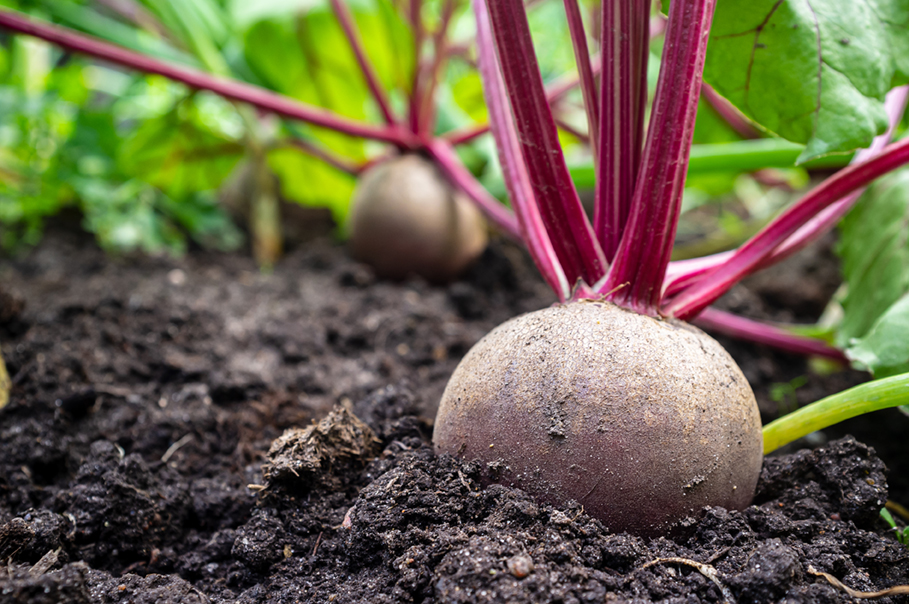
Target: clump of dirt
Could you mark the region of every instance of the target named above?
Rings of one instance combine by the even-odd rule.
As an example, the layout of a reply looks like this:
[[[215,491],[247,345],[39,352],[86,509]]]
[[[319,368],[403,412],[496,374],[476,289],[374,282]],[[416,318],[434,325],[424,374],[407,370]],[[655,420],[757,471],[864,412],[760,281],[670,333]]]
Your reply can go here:
[[[2,289],[26,304],[0,326],[0,343],[12,380],[11,401],[0,413],[0,591],[13,601],[52,602],[723,602],[845,602],[851,599],[808,567],[866,591],[909,582],[909,553],[876,516],[888,494],[884,466],[871,449],[851,439],[766,461],[754,505],[741,512],[705,508],[676,535],[650,540],[607,532],[578,505],[544,506],[516,488],[480,487],[477,465],[434,455],[429,442],[436,405],[447,378],[464,353],[492,327],[519,313],[544,307],[554,300],[520,249],[497,242],[463,280],[443,288],[421,282],[383,283],[330,240],[316,240],[290,253],[271,275],[261,275],[247,258],[196,253],[186,258],[107,258],[84,236],[58,230],[28,256],[0,264]],[[860,374],[813,374],[803,359],[729,342],[730,351],[751,381],[766,416],[774,413],[773,386],[806,374],[796,402],[832,393]],[[759,314],[776,317],[772,302],[745,286],[737,300]],[[905,455],[884,457],[894,465]],[[906,490],[890,494],[905,502]]]
[[[276,488],[303,489],[318,483],[325,488],[341,488],[346,471],[352,466],[361,466],[378,452],[381,443],[374,435],[371,429],[344,407],[337,407],[318,423],[304,429],[294,428],[288,430],[272,443],[262,470],[266,483],[265,488]]]

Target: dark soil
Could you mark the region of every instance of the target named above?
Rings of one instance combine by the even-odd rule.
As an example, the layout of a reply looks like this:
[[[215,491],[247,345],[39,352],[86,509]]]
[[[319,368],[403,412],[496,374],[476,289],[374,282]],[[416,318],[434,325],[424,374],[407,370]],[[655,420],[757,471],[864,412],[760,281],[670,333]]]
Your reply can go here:
[[[107,258],[82,236],[65,230],[51,233],[38,250],[0,265],[0,342],[14,383],[10,405],[0,412],[0,586],[0,602],[761,602],[845,602],[853,600],[812,570],[833,574],[851,588],[868,591],[909,583],[909,550],[897,542],[877,515],[888,494],[884,463],[865,445],[848,438],[766,461],[754,505],[739,513],[707,508],[671,536],[649,541],[607,531],[574,503],[558,508],[537,503],[518,489],[479,486],[477,465],[433,455],[429,442],[435,406],[451,370],[469,347],[499,322],[554,301],[520,250],[497,242],[465,279],[446,287],[379,281],[325,237],[291,252],[271,275],[260,274],[246,257],[194,253],[185,259]],[[816,318],[837,278],[823,246],[729,294],[723,304],[746,314],[791,320]],[[806,403],[865,379],[853,371],[820,376],[801,358],[724,340],[755,388],[766,420],[784,406]],[[906,455],[898,450],[909,421],[897,412],[856,425],[895,438],[880,442],[892,481],[905,480]],[[889,496],[906,504],[909,492],[901,481]]]

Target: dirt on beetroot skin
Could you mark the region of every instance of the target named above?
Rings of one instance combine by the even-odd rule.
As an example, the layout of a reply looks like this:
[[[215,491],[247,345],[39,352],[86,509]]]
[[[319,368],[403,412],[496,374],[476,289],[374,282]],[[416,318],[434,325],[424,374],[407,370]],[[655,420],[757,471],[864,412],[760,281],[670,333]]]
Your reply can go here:
[[[544,307],[554,300],[521,251],[496,242],[469,275],[448,287],[380,282],[326,237],[291,252],[271,275],[260,274],[246,257],[196,252],[184,259],[108,259],[83,236],[62,229],[26,256],[0,263],[0,343],[14,383],[10,405],[0,412],[0,587],[0,602],[847,602],[853,599],[813,571],[830,573],[852,588],[867,592],[909,582],[909,549],[899,544],[877,515],[888,495],[884,464],[869,447],[850,438],[766,460],[754,505],[739,513],[711,507],[685,522],[677,534],[649,541],[608,532],[579,505],[546,506],[514,488],[479,486],[476,464],[433,455],[429,439],[435,406],[456,361],[488,330],[516,314]],[[853,371],[819,376],[800,358],[724,340],[754,386],[766,420],[781,404],[773,386],[802,377],[791,402],[804,403],[864,379]],[[817,303],[802,299],[794,317],[774,299],[773,281],[739,286],[722,304],[753,316],[810,319]],[[811,254],[798,256],[782,270],[818,293],[837,287],[829,272],[807,270]],[[898,414],[887,418],[890,430],[906,425]],[[884,460],[901,468],[903,454]],[[889,494],[905,503],[906,489]]]

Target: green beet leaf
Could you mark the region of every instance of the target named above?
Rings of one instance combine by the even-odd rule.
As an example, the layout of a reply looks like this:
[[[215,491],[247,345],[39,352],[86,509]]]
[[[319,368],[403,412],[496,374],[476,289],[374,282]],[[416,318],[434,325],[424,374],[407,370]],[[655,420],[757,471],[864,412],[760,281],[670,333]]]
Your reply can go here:
[[[885,130],[888,124],[882,101],[888,90],[909,80],[909,0],[725,0],[717,3],[705,70],[705,79],[749,117],[766,129],[792,141],[807,144],[799,162],[833,153],[843,153],[870,145],[872,138]]]
[[[909,170],[903,169],[883,179],[872,186],[840,224],[840,242],[837,250],[842,260],[843,277],[847,287],[842,302],[844,313],[836,334],[836,343],[859,365],[880,377],[909,370]]]
[[[873,185],[840,224],[841,235],[838,251],[842,259],[842,272],[848,290],[843,301],[844,316],[838,330],[837,345],[847,348],[856,339],[865,337],[879,318],[909,290],[909,206],[909,171],[901,170]]]
[[[904,295],[885,312],[875,323],[865,337],[855,340],[846,350],[847,356],[863,368],[872,372],[876,378],[886,377],[902,373],[909,372],[909,295]]]

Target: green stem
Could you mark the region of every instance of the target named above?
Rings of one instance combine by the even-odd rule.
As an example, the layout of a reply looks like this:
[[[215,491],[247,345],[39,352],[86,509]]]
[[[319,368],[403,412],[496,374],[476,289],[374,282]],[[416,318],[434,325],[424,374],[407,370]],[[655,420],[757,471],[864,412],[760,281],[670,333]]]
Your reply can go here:
[[[751,141],[692,145],[689,161],[688,175],[718,172],[752,172],[766,168],[788,168],[795,167],[795,162],[805,146],[780,139],[759,139]],[[595,171],[592,163],[572,165],[568,168],[578,190],[593,189],[595,181]],[[849,164],[850,155],[832,155],[800,165],[809,169],[839,168]]]
[[[753,171],[765,168],[781,168],[794,167],[797,157],[804,151],[804,146],[781,139],[758,139],[754,140],[728,143],[693,145],[689,162],[689,174],[703,172],[730,171]],[[832,155],[801,165],[807,168],[820,168],[841,167],[848,164],[851,155]]]
[[[909,373],[873,381],[859,385],[806,406],[793,413],[783,416],[763,427],[764,455],[772,452],[782,446],[809,434],[856,416],[887,408],[909,404]]]

